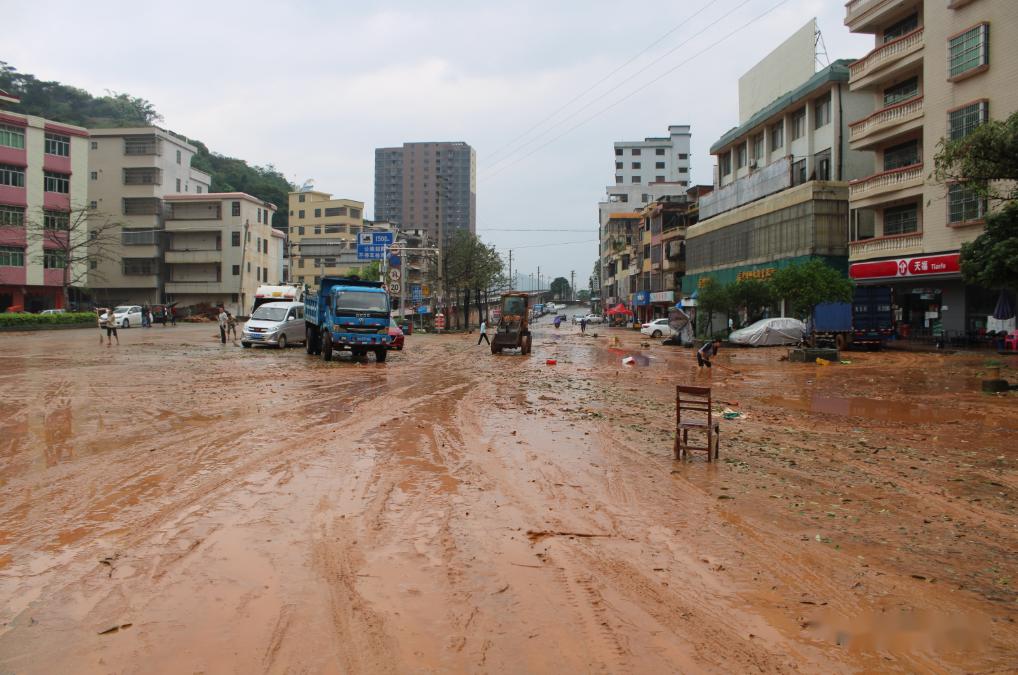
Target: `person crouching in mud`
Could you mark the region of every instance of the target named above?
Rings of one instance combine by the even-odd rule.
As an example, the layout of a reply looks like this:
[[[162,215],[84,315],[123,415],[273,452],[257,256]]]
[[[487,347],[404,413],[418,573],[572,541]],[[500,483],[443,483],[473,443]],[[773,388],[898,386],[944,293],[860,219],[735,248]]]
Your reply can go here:
[[[696,356],[698,367],[703,367],[712,368],[711,357],[717,354],[720,348],[721,340],[716,338],[713,340],[705,343],[696,351]]]

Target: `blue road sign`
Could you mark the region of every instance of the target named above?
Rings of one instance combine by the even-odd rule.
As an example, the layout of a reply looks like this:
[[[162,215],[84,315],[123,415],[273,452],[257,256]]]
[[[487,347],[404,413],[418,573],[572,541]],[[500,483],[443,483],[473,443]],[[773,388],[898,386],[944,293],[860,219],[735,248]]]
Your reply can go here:
[[[397,268],[401,266],[401,257],[398,255],[390,255],[388,260],[390,267],[395,267]]]
[[[419,314],[427,314],[431,311],[430,310],[428,306],[419,306],[417,310]]]
[[[377,245],[392,245],[394,240],[394,234],[391,232],[372,232],[372,244]]]
[[[384,259],[385,255],[386,246],[381,244],[363,244],[359,243],[357,246],[357,260],[380,260]]]
[[[411,301],[415,304],[420,304],[423,299],[422,288],[422,284],[411,284]]]

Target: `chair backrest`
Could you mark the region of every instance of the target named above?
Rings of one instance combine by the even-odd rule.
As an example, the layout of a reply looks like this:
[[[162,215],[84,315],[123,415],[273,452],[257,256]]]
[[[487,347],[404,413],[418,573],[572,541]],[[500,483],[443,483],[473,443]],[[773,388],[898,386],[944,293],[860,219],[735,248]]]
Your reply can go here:
[[[705,413],[710,420],[711,416],[712,402],[710,387],[704,387],[676,385],[676,397],[677,415],[683,411],[698,412]]]

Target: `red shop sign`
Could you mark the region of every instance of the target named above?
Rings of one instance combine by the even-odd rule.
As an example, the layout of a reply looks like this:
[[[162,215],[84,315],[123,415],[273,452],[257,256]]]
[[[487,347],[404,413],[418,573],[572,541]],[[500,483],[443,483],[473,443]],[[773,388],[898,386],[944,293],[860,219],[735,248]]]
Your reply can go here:
[[[850,265],[849,276],[853,279],[864,279],[894,277],[908,277],[956,273],[960,271],[958,253],[940,255],[856,263]]]

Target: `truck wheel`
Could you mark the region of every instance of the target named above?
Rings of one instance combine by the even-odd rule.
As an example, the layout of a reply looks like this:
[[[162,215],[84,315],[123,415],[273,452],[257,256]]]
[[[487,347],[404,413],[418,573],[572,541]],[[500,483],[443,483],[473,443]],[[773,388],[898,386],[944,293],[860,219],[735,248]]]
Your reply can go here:
[[[522,354],[528,355],[531,353],[532,343],[532,336],[528,335],[523,338],[523,345],[521,351]]]
[[[323,361],[327,362],[332,360],[333,352],[331,337],[330,333],[326,332],[322,335],[321,342],[321,354]]]
[[[310,355],[317,355],[317,331],[314,327],[308,326],[306,328],[306,338],[305,342],[306,352]]]
[[[839,333],[836,337],[836,347],[840,350],[845,350],[848,344],[848,338],[845,334]]]
[[[277,349],[285,349],[287,346],[287,339],[285,334],[281,334],[277,341]]]
[[[492,354],[500,354],[501,352],[501,348],[496,346],[494,342],[490,344],[490,349]]]
[[[384,363],[386,361],[387,353],[387,349],[375,349],[376,362],[380,363]]]

